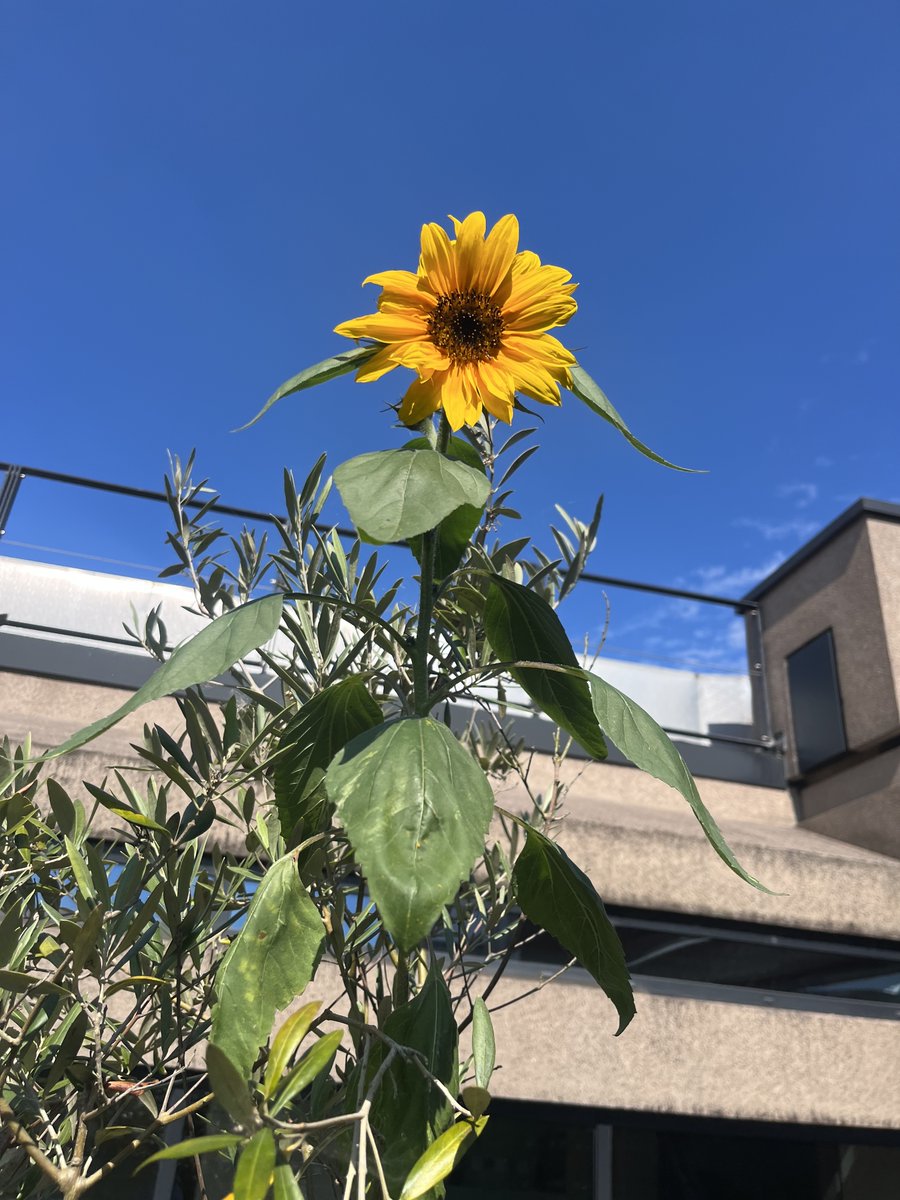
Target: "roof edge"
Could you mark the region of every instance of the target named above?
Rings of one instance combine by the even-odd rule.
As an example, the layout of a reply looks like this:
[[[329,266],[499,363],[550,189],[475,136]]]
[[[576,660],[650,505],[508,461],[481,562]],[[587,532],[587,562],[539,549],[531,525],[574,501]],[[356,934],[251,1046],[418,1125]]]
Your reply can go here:
[[[759,599],[847,528],[862,518],[869,517],[900,523],[900,505],[875,499],[862,497],[852,504],[764,579],[742,597],[744,601],[753,602]]]

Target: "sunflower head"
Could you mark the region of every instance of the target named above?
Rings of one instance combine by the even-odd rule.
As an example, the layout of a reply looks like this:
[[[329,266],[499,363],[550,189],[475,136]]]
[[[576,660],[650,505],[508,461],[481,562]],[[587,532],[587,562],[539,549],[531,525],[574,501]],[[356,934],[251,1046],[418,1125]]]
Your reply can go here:
[[[518,221],[512,214],[502,217],[486,235],[485,214],[476,211],[461,221],[452,218],[455,239],[436,223],[423,225],[418,272],[395,270],[369,276],[364,282],[382,287],[375,313],[342,323],[334,331],[346,337],[372,339],[380,347],[356,374],[359,382],[373,381],[398,366],[410,368],[418,375],[403,397],[399,417],[410,426],[441,409],[454,430],[476,423],[484,410],[507,422],[511,421],[516,392],[545,404],[560,405],[560,385],[569,386],[569,370],[577,360],[548,330],[566,323],[577,309],[569,271],[542,263],[535,253],[518,250]]]

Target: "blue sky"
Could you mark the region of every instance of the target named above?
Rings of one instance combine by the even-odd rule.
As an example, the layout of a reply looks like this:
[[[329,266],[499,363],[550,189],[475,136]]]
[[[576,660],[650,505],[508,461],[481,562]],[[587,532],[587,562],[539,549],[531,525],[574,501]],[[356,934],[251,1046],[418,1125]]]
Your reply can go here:
[[[326,5],[193,0],[189,5],[7,1],[0,11],[3,271],[0,286],[1,459],[158,488],[167,452],[197,448],[201,467],[232,504],[277,509],[283,465],[302,473],[324,448],[334,465],[354,453],[397,444],[382,407],[400,395],[395,375],[363,388],[347,378],[284,402],[248,433],[231,433],[282,379],[347,344],[330,332],[337,322],[372,309],[359,281],[374,270],[415,266],[420,223],[483,208],[490,219],[517,212],[524,246],[575,273],[580,310],[563,335],[639,435],[672,460],[709,468],[707,476],[676,475],[646,461],[573,399],[543,413],[542,450],[519,475],[524,529],[542,539],[555,501],[586,517],[599,491],[607,500],[594,571],[738,595],[861,494],[900,501],[897,468],[900,285],[899,10],[895,0],[616,2],[505,0]],[[24,487],[7,539],[59,546],[151,564],[162,560],[161,529],[131,530],[131,509],[77,507],[63,491]],[[722,654],[718,638],[689,608],[626,607],[613,595],[612,629],[623,645],[674,659]],[[570,627],[596,631],[602,620],[597,590],[568,602]]]

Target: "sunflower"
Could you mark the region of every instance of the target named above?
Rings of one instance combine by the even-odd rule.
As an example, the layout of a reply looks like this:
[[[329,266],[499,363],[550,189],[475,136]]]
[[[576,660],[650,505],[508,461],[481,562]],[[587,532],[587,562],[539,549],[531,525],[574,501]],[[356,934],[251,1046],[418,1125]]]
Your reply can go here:
[[[454,430],[476,423],[484,410],[505,422],[511,422],[516,392],[545,404],[560,405],[560,385],[570,385],[569,367],[576,365],[575,357],[547,330],[565,324],[577,309],[569,271],[542,263],[536,253],[518,250],[519,227],[515,215],[504,215],[486,235],[485,214],[476,211],[460,222],[454,218],[455,240],[437,223],[423,225],[418,273],[396,270],[370,275],[364,282],[382,287],[377,312],[339,324],[334,332],[350,338],[374,340],[380,347],[355,375],[358,382],[372,382],[400,365],[418,373],[402,400],[398,415],[410,426],[441,409]]]

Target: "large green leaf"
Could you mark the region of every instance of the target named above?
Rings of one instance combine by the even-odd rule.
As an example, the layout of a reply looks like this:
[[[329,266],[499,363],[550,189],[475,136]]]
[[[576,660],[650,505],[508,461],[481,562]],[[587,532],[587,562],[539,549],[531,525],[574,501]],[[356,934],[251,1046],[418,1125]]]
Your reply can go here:
[[[435,551],[435,578],[440,581],[456,569],[462,559],[481,520],[484,506],[464,504],[458,508],[443,520],[437,528]],[[471,443],[461,438],[452,437],[449,441],[446,453],[449,458],[462,462],[484,474],[485,468],[480,455]],[[409,540],[410,548],[417,561],[421,563],[422,536]],[[429,448],[428,438],[421,437],[406,443],[404,449]]]
[[[451,902],[484,846],[493,807],[492,789],[480,767],[444,725],[426,717],[401,719],[384,724],[354,739],[335,757],[326,774],[326,789],[348,834],[386,928],[404,950],[411,948],[428,933],[443,907]]]
[[[576,366],[569,369],[571,382],[569,390],[592,410],[611,424],[641,453],[652,460],[671,469],[688,473],[698,473],[695,469],[685,468],[668,461],[653,451],[638,439],[629,429],[622,418],[596,382],[583,368]]]
[[[491,580],[484,612],[485,628],[494,651],[504,660],[542,662],[581,671],[568,637],[555,612],[537,592],[495,574]],[[539,707],[596,759],[605,759],[607,748],[592,707],[590,691],[584,678],[573,674],[531,667],[511,668],[509,673]]]
[[[383,718],[379,705],[371,698],[362,679],[352,676],[325,688],[304,705],[286,727],[279,740],[277,761],[274,773],[274,792],[283,835],[287,840],[299,822],[300,827],[294,841],[299,842],[315,834],[320,829],[327,805],[327,798],[323,784],[325,770],[338,751],[355,737],[381,723]]]
[[[615,1006],[619,1016],[618,1034],[625,1029],[636,1011],[623,949],[599,896],[587,876],[573,863],[559,846],[529,826],[524,848],[515,863],[514,882],[517,898],[526,916],[557,939],[595,979]]]
[[[434,528],[461,506],[484,507],[490,488],[485,475],[462,462],[452,460],[431,449],[422,449],[381,451],[361,455],[346,462],[335,470],[334,479],[351,519],[362,537],[372,542],[385,543],[407,540]]]
[[[451,1174],[463,1156],[480,1135],[489,1118],[483,1115],[474,1121],[464,1120],[453,1125],[437,1138],[414,1165],[405,1182],[399,1200],[419,1200]]]
[[[372,1123],[380,1143],[383,1163],[391,1195],[398,1195],[409,1173],[426,1149],[450,1123],[453,1114],[447,1100],[408,1057],[397,1057],[390,1065],[373,1102]],[[384,1033],[396,1043],[419,1052],[428,1071],[455,1094],[458,1070],[457,1031],[449,992],[439,969],[433,965],[424,987],[412,1001],[394,1011],[385,1022]],[[370,1057],[368,1079],[373,1077],[386,1052],[380,1043]]]
[[[701,799],[695,783],[679,752],[665,732],[640,706],[594,673],[588,674],[594,710],[601,726],[614,744],[635,766],[675,788],[690,804],[710,843],[726,864],[744,880],[762,891],[772,893],[741,866],[728,846],[714,819]]]
[[[246,921],[224,957],[216,981],[217,1002],[213,1011],[211,1040],[225,1052],[238,1069],[248,1076],[260,1049],[271,1031],[274,1015],[305,989],[315,972],[324,942],[324,926],[317,910],[301,882],[293,854],[275,862],[266,873],[250,905]]]
[[[247,429],[257,422],[277,401],[286,396],[338,377],[360,367],[382,347],[376,344],[354,348],[322,361],[305,369],[284,383],[270,396],[261,409],[249,422],[234,431],[238,432]]]
[[[283,602],[282,594],[274,594],[238,607],[215,619],[189,641],[175,650],[164,664],[122,705],[111,714],[94,722],[45,754],[42,761],[64,755],[97,737],[126,716],[148,702],[217,678],[252,651],[270,640],[278,628]]]

